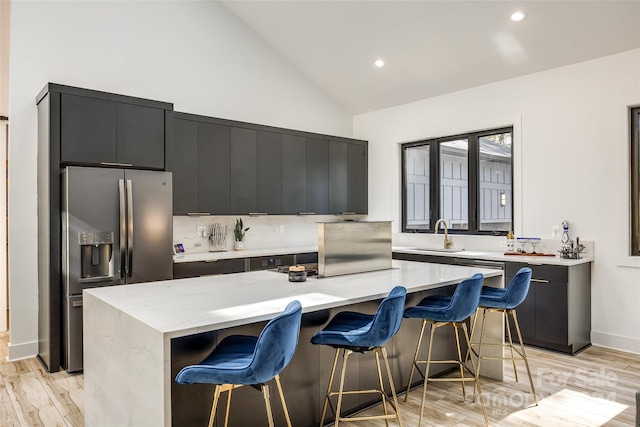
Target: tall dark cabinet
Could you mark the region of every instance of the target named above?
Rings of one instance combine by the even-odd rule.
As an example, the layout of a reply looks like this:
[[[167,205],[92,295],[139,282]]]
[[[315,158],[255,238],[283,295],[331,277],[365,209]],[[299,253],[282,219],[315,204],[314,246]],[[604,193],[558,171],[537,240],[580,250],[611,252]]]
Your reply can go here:
[[[126,167],[151,170],[164,170],[166,137],[173,135],[170,112],[173,108],[173,104],[57,84],[48,83],[36,97],[38,112],[38,292],[39,306],[38,329],[38,356],[49,372],[59,371],[64,358],[62,342],[62,308],[63,300],[61,239],[62,235],[61,204],[61,178],[63,169],[69,165],[115,167]]]

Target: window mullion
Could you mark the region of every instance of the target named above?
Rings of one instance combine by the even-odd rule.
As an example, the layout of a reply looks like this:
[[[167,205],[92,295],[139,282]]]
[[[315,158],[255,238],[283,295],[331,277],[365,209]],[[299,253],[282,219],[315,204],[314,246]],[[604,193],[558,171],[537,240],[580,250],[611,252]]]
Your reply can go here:
[[[478,217],[479,217],[477,205],[479,188],[478,177],[479,149],[478,136],[477,134],[469,135],[469,150],[468,154],[469,158],[468,165],[468,205],[469,233],[475,234],[478,233]]]

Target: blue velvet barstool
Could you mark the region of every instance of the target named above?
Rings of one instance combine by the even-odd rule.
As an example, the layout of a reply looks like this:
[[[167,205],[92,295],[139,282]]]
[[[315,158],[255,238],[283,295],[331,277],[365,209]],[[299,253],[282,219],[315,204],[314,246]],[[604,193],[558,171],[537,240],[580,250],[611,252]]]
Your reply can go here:
[[[478,371],[472,359],[472,371],[467,367],[462,357],[460,345],[459,330],[462,328],[468,349],[470,345],[470,338],[465,322],[477,309],[483,282],[483,275],[475,274],[470,278],[462,281],[456,288],[452,297],[440,296],[430,296],[425,298],[416,306],[407,308],[404,313],[404,317],[422,319],[422,326],[416,349],[405,396],[405,402],[408,396],[414,371],[418,370],[424,380],[423,389],[418,427],[422,424],[428,381],[460,381],[464,398],[466,398],[464,383],[470,381],[474,382],[474,395],[477,388],[485,423],[488,427],[488,419],[477,375]],[[434,333],[436,329],[448,325],[454,326],[458,360],[431,360],[431,355],[434,339]],[[433,364],[451,364],[458,365],[461,377],[449,377],[433,378],[429,377],[429,367]],[[427,322],[430,324],[430,338],[427,356],[427,360],[419,360],[418,356]],[[420,370],[419,364],[425,364],[425,373]],[[470,373],[470,377],[464,377],[465,369]]]
[[[332,346],[336,350],[320,422],[320,427],[324,424],[327,408],[330,404],[333,409],[330,397],[337,395],[337,405],[334,411],[335,415],[335,427],[341,422],[384,419],[387,424],[389,419],[397,419],[399,426],[402,427],[402,421],[398,406],[397,398],[390,368],[384,344],[390,340],[400,328],[406,297],[406,288],[397,285],[380,304],[375,314],[371,315],[347,311],[338,313],[323,330],[316,333],[311,340],[312,344]],[[379,389],[345,391],[344,386],[347,361],[350,354],[355,353],[365,353],[370,351],[375,354],[376,360]],[[379,393],[382,398],[384,415],[364,416],[347,418],[340,415],[343,395],[348,394],[363,394],[365,393]],[[392,395],[391,404],[396,414],[388,414],[386,403],[388,397],[384,389],[380,363],[379,354],[382,354]],[[339,355],[342,349],[343,359],[339,391],[331,391]]]
[[[228,336],[199,364],[185,367],[177,375],[175,381],[180,384],[193,384],[200,383],[215,384],[213,403],[208,427],[213,427],[218,401],[222,392],[229,391],[225,419],[225,427],[228,423],[229,409],[232,389],[245,385],[260,386],[265,402],[268,421],[270,427],[274,425],[267,382],[275,378],[287,424],[291,427],[291,423],[280,382],[279,375],[292,359],[297,346],[300,329],[302,311],[301,304],[296,300],[287,305],[283,313],[274,318],[267,324],[258,337],[239,335]]]
[[[482,310],[482,324],[478,346],[477,355],[478,360],[476,369],[480,369],[481,360],[512,360],[516,382],[518,378],[516,366],[516,360],[524,361],[534,399],[536,406],[538,402],[524,346],[516,313],[516,309],[525,299],[529,290],[532,273],[532,269],[523,266],[512,279],[507,288],[498,288],[483,286],[478,306],[478,312],[474,319],[472,330],[473,335],[480,310]],[[507,331],[508,343],[483,343],[482,340],[484,335],[486,315],[489,312],[500,312],[504,317]],[[482,348],[491,346],[508,347],[510,351],[510,356],[488,356],[482,355]],[[520,351],[514,347],[510,325],[508,319],[508,314],[512,316],[520,346]],[[472,346],[477,345],[473,342]]]

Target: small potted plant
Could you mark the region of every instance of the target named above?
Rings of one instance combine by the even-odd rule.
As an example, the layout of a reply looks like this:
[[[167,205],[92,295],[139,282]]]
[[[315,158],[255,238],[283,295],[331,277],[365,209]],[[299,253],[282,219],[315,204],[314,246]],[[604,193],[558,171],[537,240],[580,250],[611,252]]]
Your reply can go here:
[[[243,250],[244,248],[243,240],[245,236],[246,231],[248,231],[251,227],[244,228],[243,222],[241,218],[237,218],[236,223],[234,229],[234,235],[235,239],[234,250]]]

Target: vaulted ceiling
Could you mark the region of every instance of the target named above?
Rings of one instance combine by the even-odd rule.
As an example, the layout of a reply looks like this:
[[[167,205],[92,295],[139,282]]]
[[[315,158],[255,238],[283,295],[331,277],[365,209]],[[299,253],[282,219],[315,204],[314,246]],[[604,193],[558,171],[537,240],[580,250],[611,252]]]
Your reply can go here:
[[[390,107],[519,76],[613,54],[640,47],[640,1],[425,1],[372,1],[346,0],[336,1],[288,0],[236,1],[222,1],[229,10],[345,109],[354,114]],[[525,11],[526,18],[519,22],[510,21],[510,15],[517,10]],[[376,59],[384,59],[385,67],[379,68],[373,64]]]

